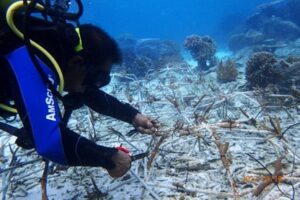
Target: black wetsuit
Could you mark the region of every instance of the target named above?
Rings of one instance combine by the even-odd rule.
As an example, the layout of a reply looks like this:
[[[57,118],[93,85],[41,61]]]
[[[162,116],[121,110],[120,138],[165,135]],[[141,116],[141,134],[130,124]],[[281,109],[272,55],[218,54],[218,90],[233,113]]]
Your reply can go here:
[[[100,146],[76,133],[63,125],[61,127],[63,148],[68,165],[73,166],[101,166],[107,169],[114,168],[114,164],[111,160],[112,155],[118,151],[114,148],[111,148]],[[24,134],[26,134],[32,139],[32,133],[31,126],[27,117],[25,106],[23,105],[22,98],[20,94],[20,91],[10,67],[3,56],[23,44],[14,35],[0,32],[0,100],[0,104],[5,100],[10,99],[14,100],[21,120],[22,120],[24,127]],[[85,105],[89,107],[93,110],[99,113],[116,118],[125,122],[131,123],[134,117],[139,112],[128,104],[124,104],[112,96],[102,91],[95,87],[89,87],[85,93],[71,94],[68,97],[73,99],[80,106]],[[58,52],[54,48],[49,51],[54,54]],[[4,24],[0,23],[1,27]]]

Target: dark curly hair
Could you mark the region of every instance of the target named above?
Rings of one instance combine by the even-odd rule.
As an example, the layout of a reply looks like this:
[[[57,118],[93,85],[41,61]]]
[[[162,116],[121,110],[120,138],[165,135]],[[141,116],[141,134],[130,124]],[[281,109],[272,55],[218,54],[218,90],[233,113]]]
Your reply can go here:
[[[90,24],[84,24],[79,26],[83,45],[82,55],[86,60],[94,65],[100,65],[100,66],[104,64],[108,61],[110,61],[114,64],[119,64],[123,61],[122,60],[121,52],[115,40],[110,37],[106,32],[98,27],[95,26]]]

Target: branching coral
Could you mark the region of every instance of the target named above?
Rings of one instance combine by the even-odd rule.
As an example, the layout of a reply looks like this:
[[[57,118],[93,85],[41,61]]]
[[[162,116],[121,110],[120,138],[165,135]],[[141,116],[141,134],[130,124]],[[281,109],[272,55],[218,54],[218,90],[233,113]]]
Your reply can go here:
[[[228,60],[224,62],[222,60],[219,64],[218,62],[217,73],[217,77],[218,81],[225,83],[228,82],[236,80],[238,74],[238,70],[237,70],[235,61],[228,59]]]
[[[281,78],[279,70],[277,69],[278,65],[276,65],[277,61],[273,54],[266,52],[258,52],[253,55],[247,62],[246,71],[246,77],[247,83],[249,88],[258,87],[265,87],[270,84],[273,84],[278,83]]]
[[[189,35],[185,40],[184,45],[187,50],[189,50],[192,56],[198,63],[198,67],[201,69],[205,70],[209,69],[209,67],[214,65],[215,63],[215,55],[217,47],[215,42],[211,37],[207,36],[203,36],[203,37],[196,35]]]

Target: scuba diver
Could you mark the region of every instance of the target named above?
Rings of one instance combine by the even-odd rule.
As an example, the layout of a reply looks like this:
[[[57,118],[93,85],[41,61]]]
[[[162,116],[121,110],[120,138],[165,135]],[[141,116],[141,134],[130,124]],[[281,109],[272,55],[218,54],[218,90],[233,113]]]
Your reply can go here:
[[[35,148],[39,155],[46,159],[62,165],[75,166],[100,166],[106,169],[111,177],[121,177],[130,169],[132,160],[130,156],[122,148],[108,147],[101,146],[82,136],[67,127],[68,120],[73,110],[77,109],[85,105],[97,112],[117,119],[132,124],[139,132],[154,135],[159,124],[129,105],[98,89],[110,83],[110,72],[113,64],[121,64],[121,53],[116,42],[103,30],[90,24],[79,25],[78,20],[82,13],[82,4],[80,0],[76,0],[78,13],[68,13],[70,1],[48,1],[34,0],[10,1],[6,0],[0,3],[1,12],[0,23],[0,115],[4,118],[18,114],[23,126],[20,130],[1,122],[0,129],[9,132],[17,137],[16,144],[26,149]],[[61,115],[58,101],[62,101],[64,108],[64,116]],[[41,17],[36,17],[37,13],[41,13]],[[62,95],[63,90],[68,94]]]

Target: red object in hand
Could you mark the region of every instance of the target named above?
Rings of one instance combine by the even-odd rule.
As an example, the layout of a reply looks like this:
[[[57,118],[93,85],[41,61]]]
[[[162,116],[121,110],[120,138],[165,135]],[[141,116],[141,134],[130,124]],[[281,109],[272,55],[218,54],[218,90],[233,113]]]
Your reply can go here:
[[[130,155],[131,161],[135,161],[141,159],[142,159],[149,156],[149,151],[135,155]],[[121,146],[116,147],[116,149],[117,149],[124,152],[124,153],[129,154],[130,152],[129,150],[121,145]]]
[[[124,152],[125,153],[129,154],[129,150],[126,148],[122,146],[119,146],[115,148],[117,149]]]

